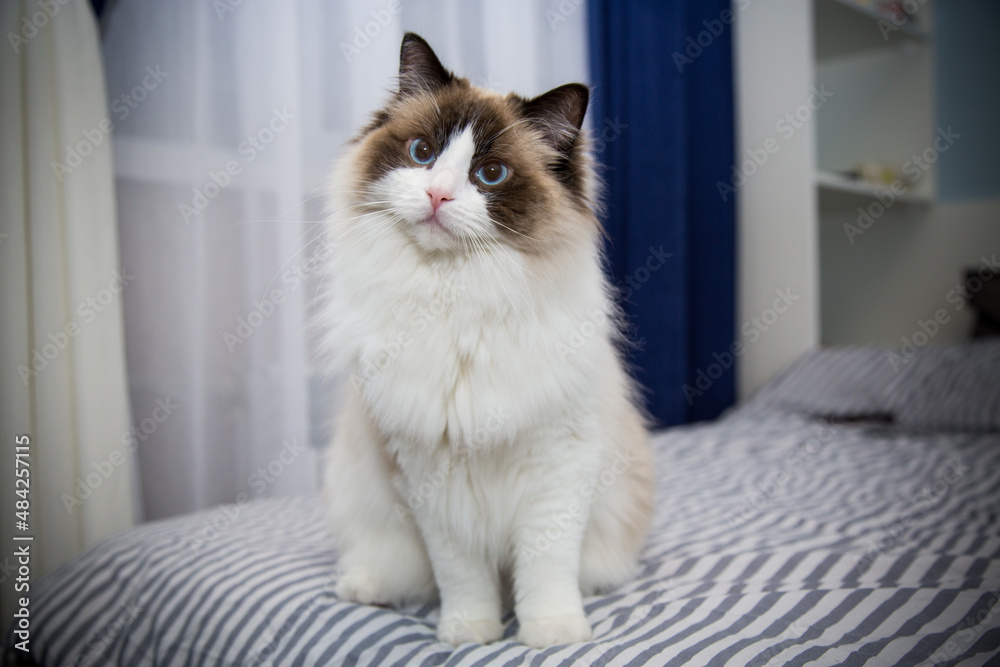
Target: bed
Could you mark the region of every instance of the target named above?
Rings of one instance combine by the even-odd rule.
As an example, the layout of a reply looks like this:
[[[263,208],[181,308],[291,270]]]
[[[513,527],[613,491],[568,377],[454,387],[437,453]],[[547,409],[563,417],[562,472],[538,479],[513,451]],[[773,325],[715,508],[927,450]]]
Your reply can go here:
[[[7,648],[9,663],[52,666],[115,665],[636,665],[984,665],[996,660],[1000,637],[1000,342],[982,342],[919,350],[908,356],[877,348],[848,348],[812,352],[739,408],[710,423],[670,429],[655,436],[658,508],[639,578],[612,593],[584,600],[595,635],[590,643],[533,650],[515,642],[516,620],[508,613],[504,639],[491,645],[446,646],[435,639],[436,608],[430,605],[397,610],[346,603],[333,594],[336,559],[317,498],[257,502],[144,525],[112,537],[38,581],[33,590],[31,659]]]

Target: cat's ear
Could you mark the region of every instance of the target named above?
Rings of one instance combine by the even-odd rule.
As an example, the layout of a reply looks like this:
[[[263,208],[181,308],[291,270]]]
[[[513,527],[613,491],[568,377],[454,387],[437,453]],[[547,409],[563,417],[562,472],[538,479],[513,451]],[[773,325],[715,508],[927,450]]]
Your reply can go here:
[[[524,109],[525,116],[533,121],[548,142],[559,151],[565,152],[572,148],[582,126],[589,99],[589,89],[582,84],[572,83],[560,86],[526,102]]]
[[[404,96],[420,92],[432,92],[452,81],[453,75],[444,68],[427,42],[417,34],[409,32],[403,36],[400,57],[399,84],[399,94]]]

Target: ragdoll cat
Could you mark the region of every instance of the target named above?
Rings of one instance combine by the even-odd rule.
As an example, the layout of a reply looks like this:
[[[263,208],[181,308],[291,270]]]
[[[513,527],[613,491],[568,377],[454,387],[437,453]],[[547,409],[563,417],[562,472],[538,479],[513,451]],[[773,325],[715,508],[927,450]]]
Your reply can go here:
[[[519,622],[518,641],[537,647],[589,640],[591,634],[581,597],[618,586],[633,576],[652,510],[652,466],[644,419],[618,353],[619,321],[601,265],[600,228],[594,211],[596,180],[581,128],[590,93],[583,84],[567,84],[531,100],[481,89],[445,70],[425,40],[408,33],[402,43],[398,90],[356,139],[334,169],[328,233],[335,249],[320,321],[325,346],[351,377],[329,454],[325,492],[340,561],[337,595],[356,602],[399,604],[441,598],[438,638],[451,643],[490,642],[502,637],[501,606],[511,600]]]

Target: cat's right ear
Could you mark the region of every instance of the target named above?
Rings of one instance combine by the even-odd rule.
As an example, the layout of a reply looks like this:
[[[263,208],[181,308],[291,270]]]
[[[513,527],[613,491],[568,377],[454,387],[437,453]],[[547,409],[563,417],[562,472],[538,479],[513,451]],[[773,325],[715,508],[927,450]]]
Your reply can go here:
[[[409,32],[404,35],[401,46],[399,80],[399,93],[402,97],[420,92],[432,92],[453,80],[453,75],[444,68],[427,42],[417,34]]]

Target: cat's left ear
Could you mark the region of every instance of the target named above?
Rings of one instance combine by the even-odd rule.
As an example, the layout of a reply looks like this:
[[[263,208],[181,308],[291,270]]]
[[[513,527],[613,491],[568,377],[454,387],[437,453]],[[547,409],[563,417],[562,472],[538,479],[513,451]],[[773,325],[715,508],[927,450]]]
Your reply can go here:
[[[401,46],[399,78],[399,94],[404,96],[420,92],[432,92],[453,80],[453,75],[444,68],[428,43],[421,37],[414,33],[409,32],[404,35]]]
[[[546,140],[558,151],[567,152],[572,148],[581,129],[589,100],[589,88],[577,82],[560,86],[526,102],[523,112],[542,132]]]

